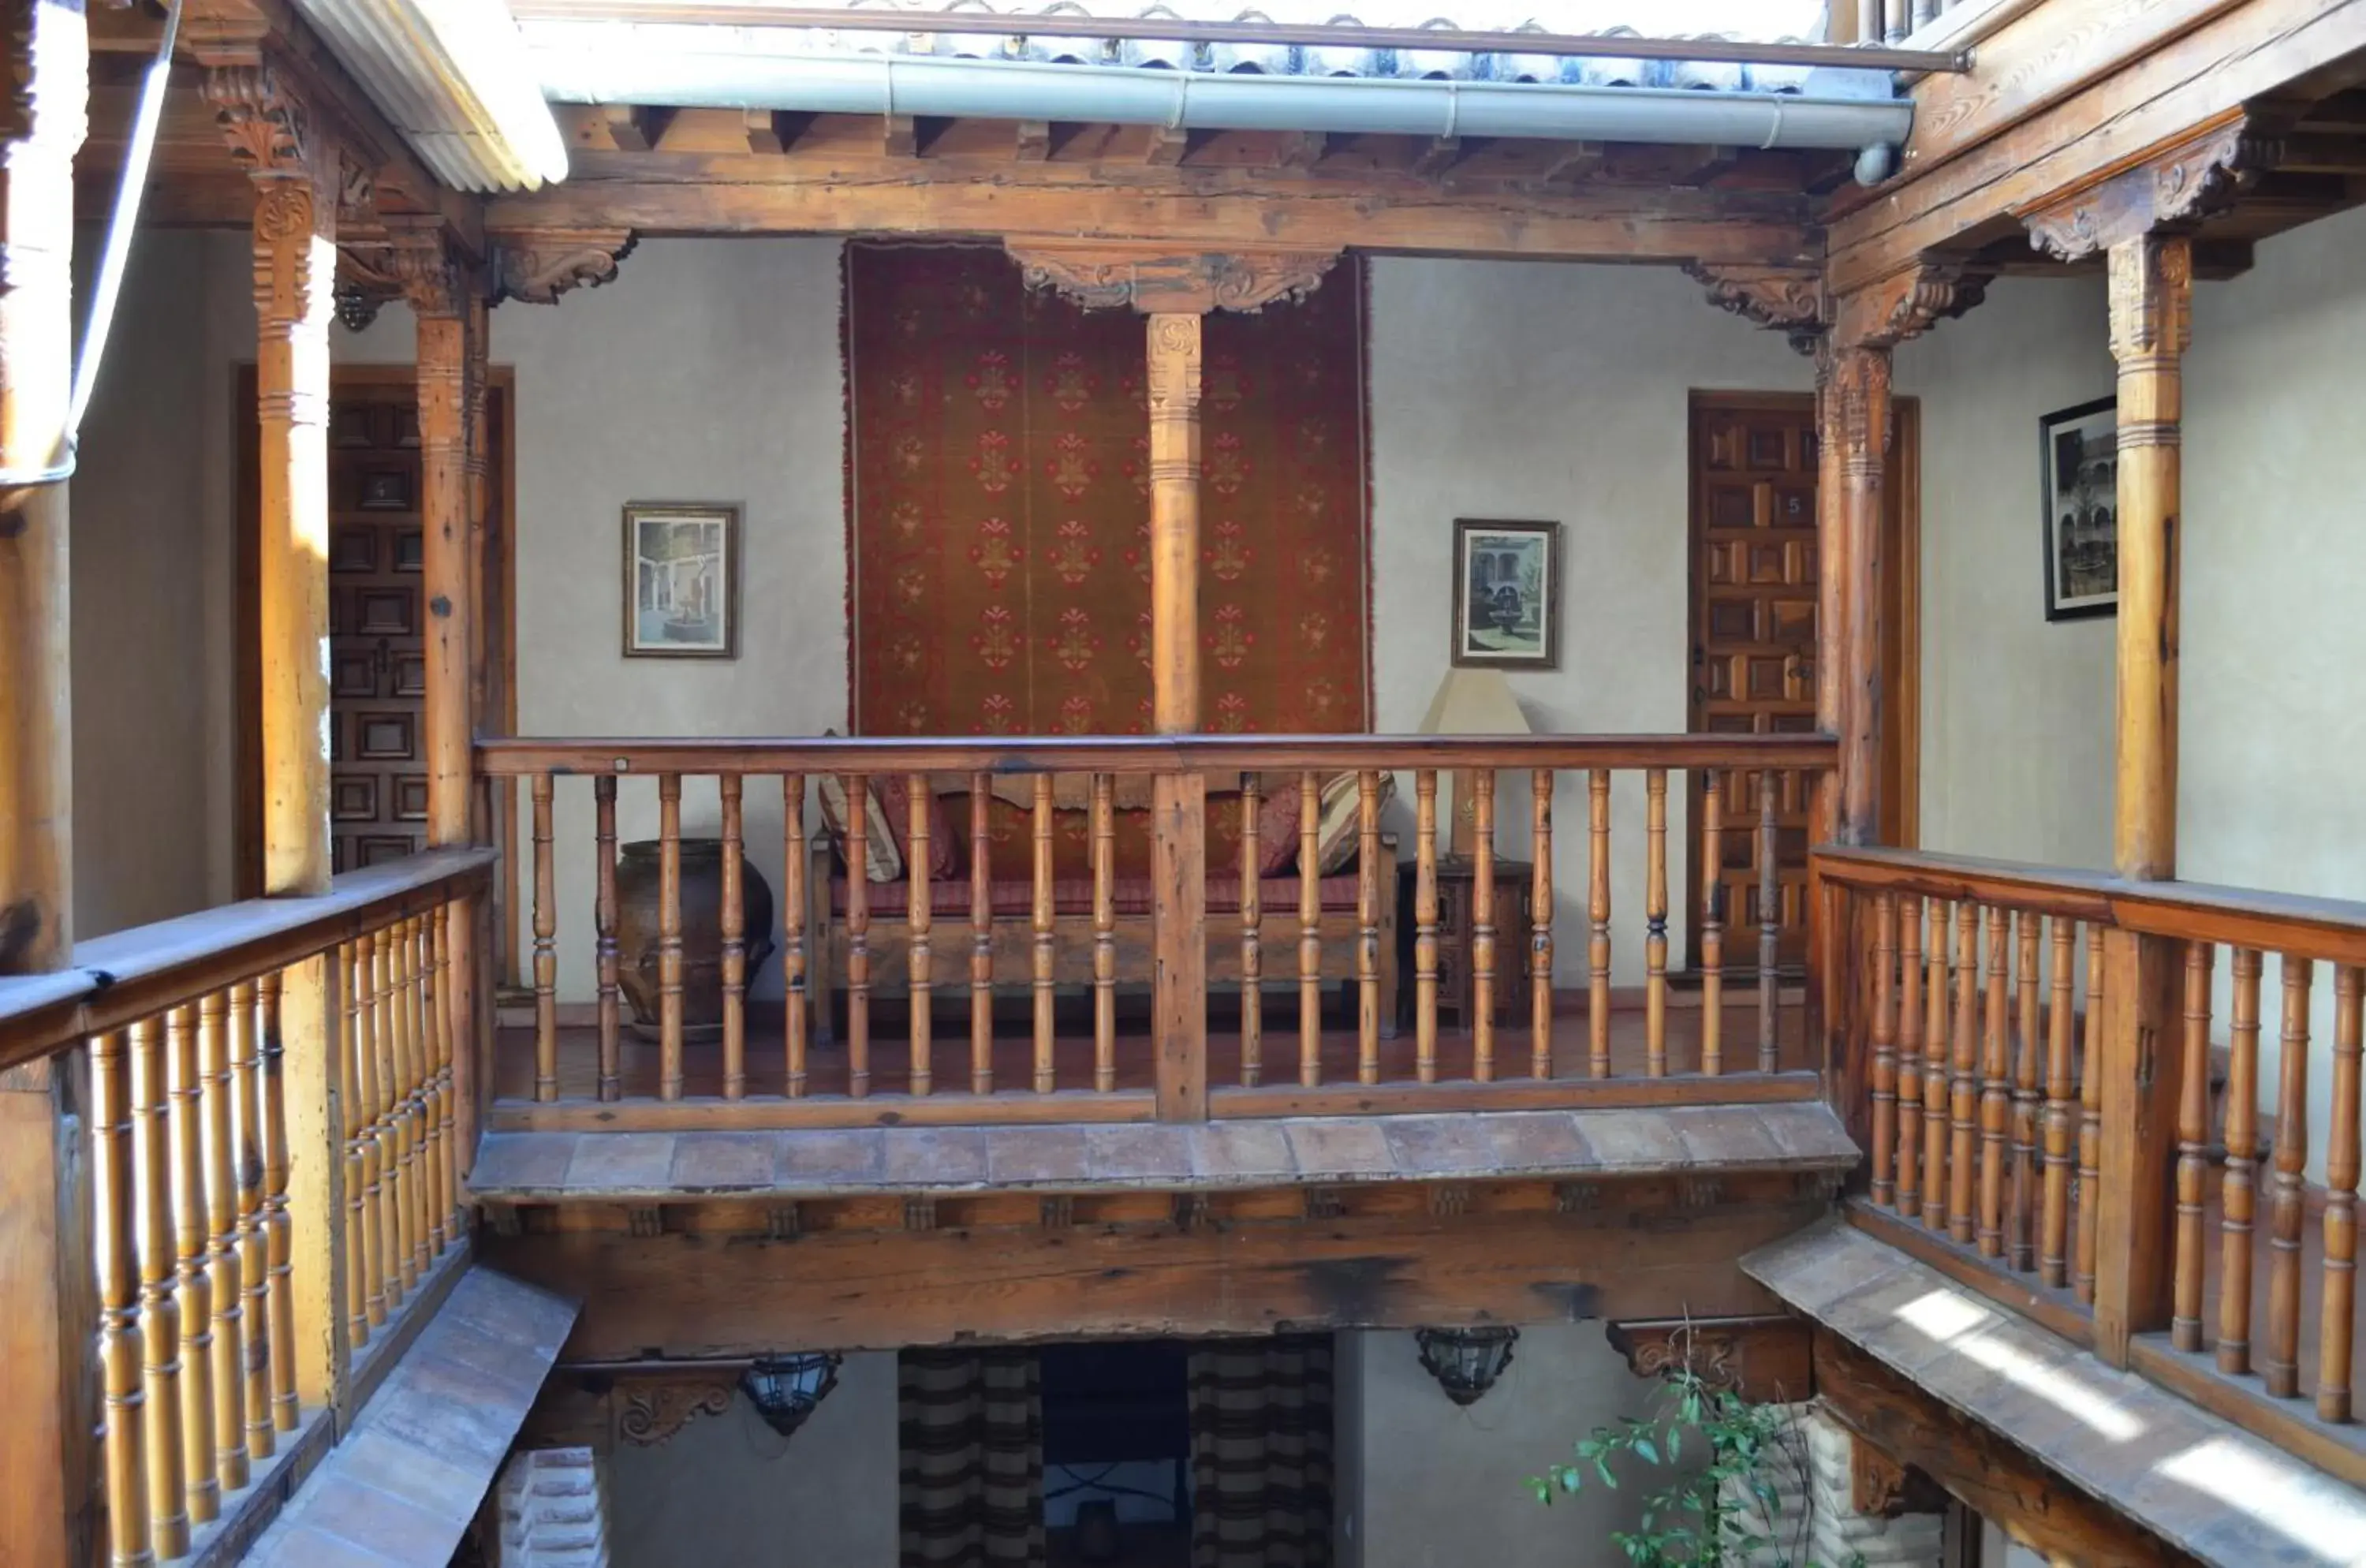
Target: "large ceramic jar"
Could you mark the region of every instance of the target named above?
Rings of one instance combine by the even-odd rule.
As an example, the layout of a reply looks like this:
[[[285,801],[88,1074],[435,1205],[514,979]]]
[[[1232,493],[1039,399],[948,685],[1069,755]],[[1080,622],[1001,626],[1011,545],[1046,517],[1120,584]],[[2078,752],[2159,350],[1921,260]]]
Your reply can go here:
[[[685,838],[680,840],[683,1021],[686,1038],[705,1039],[719,1036],[722,1020],[722,844],[717,839]],[[620,984],[631,1007],[636,1032],[654,1040],[659,1025],[660,842],[642,840],[623,845],[616,873]],[[752,863],[741,858],[745,977],[749,987],[772,948],[772,889]]]

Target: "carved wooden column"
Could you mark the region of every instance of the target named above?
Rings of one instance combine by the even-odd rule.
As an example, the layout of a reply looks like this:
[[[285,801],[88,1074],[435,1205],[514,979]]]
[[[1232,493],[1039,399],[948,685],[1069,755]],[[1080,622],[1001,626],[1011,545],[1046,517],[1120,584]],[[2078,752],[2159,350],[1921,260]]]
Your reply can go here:
[[[0,173],[0,463],[18,482],[0,492],[0,976],[62,968],[71,951],[72,819],[68,500],[65,482],[30,482],[61,461],[72,378],[73,159],[85,134],[89,50],[81,7],[43,2],[17,9],[5,34],[12,90],[0,103],[0,138],[5,138],[5,173]]]
[[[393,257],[415,319],[417,392],[422,462],[422,597],[425,621],[423,733],[427,772],[427,836],[431,846],[464,845],[471,840],[471,659],[477,607],[470,567],[470,478],[468,468],[468,327],[470,304],[465,272],[438,239],[430,237],[398,245]]]
[[[2114,860],[2119,874],[2139,881],[2175,877],[2181,359],[2190,339],[2191,220],[2233,197],[2255,170],[2272,163],[2279,148],[2250,135],[2239,113],[2155,159],[2024,215],[2036,247],[2067,259],[2108,253],[2110,340],[2118,366],[2118,680]],[[2176,1047],[2182,955],[2178,943],[2114,931],[2105,933],[2101,1043],[2101,1115],[2096,1218],[2095,1353],[2124,1367],[2134,1335],[2169,1327],[2172,1320],[2177,1114],[2182,1089],[2182,1055]]]
[[[1190,733],[1200,720],[1200,637],[1198,625],[1200,436],[1199,414],[1203,319],[1212,310],[1250,310],[1310,291],[1336,258],[1336,251],[1288,251],[1199,255],[1154,245],[1010,239],[1005,242],[1032,286],[1052,288],[1088,307],[1131,307],[1147,317],[1146,375],[1150,455],[1153,724],[1161,734]],[[1163,1121],[1200,1121],[1207,1116],[1205,879],[1205,778],[1199,773],[1175,773],[1153,781],[1154,1026],[1158,1112]]]

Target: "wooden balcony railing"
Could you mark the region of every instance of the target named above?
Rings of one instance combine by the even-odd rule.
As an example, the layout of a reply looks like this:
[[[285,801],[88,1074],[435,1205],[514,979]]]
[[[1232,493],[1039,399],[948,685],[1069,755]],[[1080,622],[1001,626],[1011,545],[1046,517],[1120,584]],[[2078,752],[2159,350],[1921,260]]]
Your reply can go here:
[[[2366,966],[2366,905],[1884,851],[1818,852],[1815,873],[1835,900],[1839,979],[1842,1079],[1870,1155],[1867,1204],[1945,1243],[1952,1271],[2112,1354],[2093,1321],[2098,1301],[2126,1303],[2129,1363],[2353,1478],[2366,1474],[2366,1436],[2353,1409],[2354,1349],[2365,1326],[2355,1285],[2360,1145],[2361,966]],[[2141,1091],[2156,1079],[2177,1086],[2173,1127],[2146,1128]],[[2271,955],[2280,1001],[2272,1055],[2264,1042],[2262,990]],[[2114,1030],[2136,1032],[2135,1050],[2116,1055],[2106,1045]],[[2135,1151],[2132,1164],[2104,1158],[2112,1146]]]
[[[68,973],[0,984],[0,1067],[47,1061],[65,1074],[87,1048],[89,1235],[62,1252],[95,1262],[97,1322],[64,1327],[96,1343],[103,1452],[97,1493],[108,1562],[175,1562],[251,1534],[278,1495],[273,1477],[336,1439],[328,1412],[359,1404],[464,1248],[460,1101],[447,931],[487,886],[490,852],[445,852],[341,877],[328,897],[243,903],[80,944]]]
[[[1811,737],[1255,738],[1004,740],[490,740],[479,745],[480,772],[530,794],[535,994],[529,1050],[492,1065],[499,1125],[622,1125],[605,1101],[692,1102],[633,1124],[814,1124],[918,1115],[937,1120],[1194,1118],[1346,1108],[1441,1108],[1623,1079],[1689,1078],[1639,1099],[1806,1094],[1805,1056],[1778,1039],[1776,837],[1801,832],[1810,780],[1834,760],[1831,740]],[[659,865],[653,1055],[635,1043],[623,1018],[616,880],[619,803],[655,821]],[[720,841],[719,1017],[706,1043],[685,1023],[683,931],[706,912],[684,908],[684,781],[715,809]],[[1704,781],[1700,1004],[1673,1028],[1668,965],[1670,781]],[[1589,874],[1583,1019],[1557,1020],[1554,860],[1556,781],[1582,773]],[[1612,779],[1619,771],[1640,775],[1643,907],[1629,918],[1646,955],[1639,1020],[1613,1016]],[[755,852],[780,871],[782,1010],[776,1043],[758,1043],[749,951],[770,933],[749,929],[741,865],[749,803],[781,809],[780,842]],[[1467,975],[1440,948],[1441,772],[1465,778],[1472,808]],[[593,863],[563,920],[556,818],[577,812]],[[1398,1036],[1395,872],[1412,866],[1409,1040]],[[591,1002],[558,998],[558,935],[592,931]],[[1382,797],[1399,774],[1412,785],[1411,844],[1382,829]],[[1148,1037],[1121,1031],[1118,997],[1137,981],[1153,993]],[[949,877],[930,874],[932,838],[947,830],[964,843],[969,865]],[[1519,1017],[1497,1016],[1493,980],[1515,964],[1528,982]],[[965,799],[945,828],[903,805],[942,789]],[[1734,863],[1768,869],[1745,908],[1728,908]],[[1060,1026],[1060,997],[1089,997],[1089,1025],[1072,1038]],[[1731,1020],[1728,966],[1748,973],[1752,1012]],[[1527,855],[1512,886],[1498,845],[1515,822]],[[1325,1028],[1324,1000],[1336,990],[1353,997],[1352,1029]],[[1538,919],[1515,942],[1505,910],[1524,896]],[[1024,998],[1024,1029],[997,1030],[997,1004]],[[1121,872],[1121,815],[1148,876]],[[900,1011],[903,1039],[889,1046],[876,1028],[883,1007]],[[823,794],[840,805],[835,840],[813,819]],[[861,874],[884,832],[892,875]],[[1322,849],[1351,840],[1344,865],[1325,876]],[[963,1016],[958,1043],[937,1038],[941,1013]],[[1272,818],[1297,807],[1277,849]]]

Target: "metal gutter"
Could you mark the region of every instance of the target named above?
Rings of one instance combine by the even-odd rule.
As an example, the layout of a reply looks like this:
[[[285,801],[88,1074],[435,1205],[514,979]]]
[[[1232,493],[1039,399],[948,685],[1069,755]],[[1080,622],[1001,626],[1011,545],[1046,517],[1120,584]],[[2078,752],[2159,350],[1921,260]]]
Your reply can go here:
[[[913,34],[1052,36],[1077,39],[1352,49],[1380,49],[1949,73],[1967,72],[1970,61],[1961,52],[1898,46],[1817,44],[1790,40],[1757,41],[1714,38],[1649,38],[1623,33],[1560,34],[1540,30],[1470,30],[1448,27],[1391,28],[1346,23],[1290,24],[1263,21],[1199,22],[1166,17],[1100,17],[1067,10],[1045,12],[938,11],[886,7],[808,7],[693,0],[513,0],[513,11],[522,22],[585,21],[787,28],[837,31],[874,30]]]
[[[1913,105],[1889,96],[1887,78],[1850,81],[1820,72],[1817,94],[1733,93],[1525,83],[1281,76],[895,54],[850,54],[789,47],[762,29],[673,24],[536,24],[528,31],[531,52],[547,97],[560,102],[1165,125],[1170,128],[1526,138],[1872,151],[1897,147],[1911,129]]]

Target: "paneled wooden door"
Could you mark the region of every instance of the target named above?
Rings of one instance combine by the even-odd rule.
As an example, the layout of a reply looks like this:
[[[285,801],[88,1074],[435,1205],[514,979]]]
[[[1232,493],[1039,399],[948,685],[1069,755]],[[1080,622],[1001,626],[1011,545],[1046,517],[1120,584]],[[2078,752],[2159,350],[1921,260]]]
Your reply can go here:
[[[1691,676],[1689,728],[1696,732],[1731,734],[1810,733],[1816,727],[1818,559],[1817,437],[1812,395],[1696,392],[1692,400],[1690,442]],[[1884,841],[1912,842],[1919,634],[1917,626],[1916,412],[1910,400],[1899,400],[1886,558],[1883,660],[1889,699],[1883,772]],[[1727,928],[1748,927],[1746,938],[1726,942],[1723,964],[1729,973],[1756,971],[1761,809],[1755,775],[1725,779],[1723,862],[1718,872]],[[1807,780],[1786,773],[1776,790],[1775,878],[1779,908],[1778,964],[1786,971],[1805,964],[1809,802]],[[1697,955],[1702,887],[1695,876],[1687,896],[1692,953]],[[1694,843],[1698,844],[1703,804],[1696,787],[1688,815]]]
[[[332,870],[344,872],[401,858],[425,847],[426,777],[423,744],[424,637],[422,576],[421,458],[415,385],[411,367],[340,367],[333,378],[330,424],[331,818]],[[251,368],[241,375],[241,689],[245,706],[241,772],[241,893],[260,891],[259,729],[254,718],[256,625],[252,539],[259,518],[258,446]],[[507,643],[508,377],[498,372],[487,396],[491,471],[486,581],[494,726],[505,728],[511,666]]]

